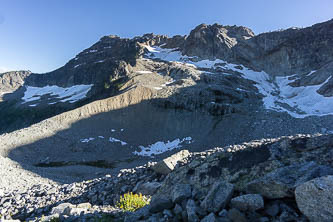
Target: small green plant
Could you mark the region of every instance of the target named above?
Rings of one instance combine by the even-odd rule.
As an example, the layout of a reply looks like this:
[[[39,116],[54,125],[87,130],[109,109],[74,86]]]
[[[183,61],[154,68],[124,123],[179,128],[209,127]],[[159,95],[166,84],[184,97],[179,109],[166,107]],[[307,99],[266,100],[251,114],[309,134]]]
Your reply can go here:
[[[50,222],[60,222],[60,218],[58,217],[55,217],[51,218]]]
[[[120,197],[120,199],[118,203],[117,202],[117,207],[118,207],[124,210],[124,211],[128,211],[133,212],[140,208],[141,208],[149,204],[149,199],[141,194],[134,194],[131,192],[132,193],[127,193]]]

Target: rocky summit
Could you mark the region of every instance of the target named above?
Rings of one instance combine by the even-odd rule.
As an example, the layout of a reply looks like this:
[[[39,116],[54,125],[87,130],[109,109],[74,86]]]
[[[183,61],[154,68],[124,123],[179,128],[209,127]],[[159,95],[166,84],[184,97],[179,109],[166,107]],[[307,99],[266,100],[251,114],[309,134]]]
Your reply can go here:
[[[23,71],[0,73],[0,221],[202,221],[206,222],[271,221],[333,221],[333,44],[333,19],[307,28],[293,28],[255,35],[248,27],[199,24],[187,36],[171,36],[148,34],[128,39],[112,35],[103,37],[95,44],[79,53],[62,67],[51,72],[40,74]],[[137,194],[150,204],[133,211],[128,211],[118,202],[128,193]]]

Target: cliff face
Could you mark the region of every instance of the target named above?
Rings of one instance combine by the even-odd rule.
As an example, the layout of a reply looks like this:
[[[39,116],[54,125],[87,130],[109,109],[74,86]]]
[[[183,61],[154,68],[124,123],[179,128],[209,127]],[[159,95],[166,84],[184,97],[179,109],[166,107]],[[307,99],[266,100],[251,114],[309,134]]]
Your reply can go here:
[[[11,72],[7,72],[0,74],[0,93],[11,92],[17,89],[24,84],[25,79],[32,73],[29,71],[13,71]]]

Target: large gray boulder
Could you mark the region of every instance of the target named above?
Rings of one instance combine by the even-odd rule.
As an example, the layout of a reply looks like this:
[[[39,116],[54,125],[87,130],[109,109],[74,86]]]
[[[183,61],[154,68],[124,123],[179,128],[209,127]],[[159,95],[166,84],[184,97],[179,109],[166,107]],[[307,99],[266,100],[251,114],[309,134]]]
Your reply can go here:
[[[231,199],[234,189],[234,185],[223,181],[219,181],[215,183],[214,183],[211,189],[205,198],[201,203],[200,206],[205,210],[209,212],[213,212],[216,213],[223,209]]]
[[[173,171],[178,162],[186,158],[190,155],[190,152],[187,150],[183,150],[179,152],[165,159],[164,159],[153,166],[152,168],[156,173],[163,174],[168,174]]]
[[[271,199],[290,197],[294,197],[294,191],[297,186],[317,177],[333,174],[333,168],[327,166],[319,165],[314,162],[305,162],[307,163],[293,164],[293,165],[280,168],[260,178],[249,183],[246,188],[248,193],[253,193],[260,194],[265,197]]]
[[[320,222],[329,222],[333,221],[333,176],[328,176],[317,178],[300,185],[296,188],[295,193],[296,200],[298,207],[302,213],[308,217],[311,221]]]

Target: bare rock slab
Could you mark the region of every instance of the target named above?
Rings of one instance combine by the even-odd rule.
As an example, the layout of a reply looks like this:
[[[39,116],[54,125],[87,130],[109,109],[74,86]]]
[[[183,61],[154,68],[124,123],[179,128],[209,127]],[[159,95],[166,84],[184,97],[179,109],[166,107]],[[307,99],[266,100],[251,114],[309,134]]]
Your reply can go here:
[[[151,168],[157,173],[166,175],[173,171],[178,162],[186,158],[190,155],[190,152],[187,150],[183,150],[159,162]]]

